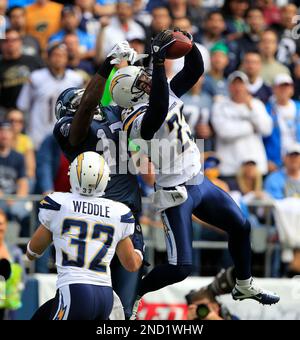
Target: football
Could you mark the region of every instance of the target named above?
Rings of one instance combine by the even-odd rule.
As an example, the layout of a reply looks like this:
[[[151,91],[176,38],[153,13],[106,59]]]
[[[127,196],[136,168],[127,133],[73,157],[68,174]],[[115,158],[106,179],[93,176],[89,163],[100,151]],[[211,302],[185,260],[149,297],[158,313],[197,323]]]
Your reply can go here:
[[[192,47],[192,43],[190,39],[182,33],[179,31],[175,31],[174,33],[173,31],[173,36],[176,40],[167,50],[166,54],[166,58],[169,59],[176,59],[180,58],[184,56],[190,51]]]

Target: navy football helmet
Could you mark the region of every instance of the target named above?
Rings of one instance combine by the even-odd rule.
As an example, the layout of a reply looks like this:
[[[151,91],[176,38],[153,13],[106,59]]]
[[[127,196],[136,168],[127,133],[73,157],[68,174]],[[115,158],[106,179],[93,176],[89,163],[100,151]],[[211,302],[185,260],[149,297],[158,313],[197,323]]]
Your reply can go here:
[[[57,120],[58,120],[68,114],[74,114],[78,108],[84,92],[83,88],[72,87],[63,91],[59,96],[56,102],[55,109],[55,113]]]

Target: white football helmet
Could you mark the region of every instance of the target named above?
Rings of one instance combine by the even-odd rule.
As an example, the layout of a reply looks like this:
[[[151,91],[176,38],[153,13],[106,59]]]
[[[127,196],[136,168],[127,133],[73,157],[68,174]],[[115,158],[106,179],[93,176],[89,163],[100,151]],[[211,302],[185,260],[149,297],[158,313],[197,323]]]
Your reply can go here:
[[[102,196],[104,193],[110,178],[109,176],[110,172],[109,168],[107,164],[102,156],[95,152],[90,151],[82,153],[76,157],[73,161],[70,166],[70,172],[69,172],[71,188],[73,193],[77,192],[81,195],[88,196]]]
[[[143,67],[132,66],[128,66],[118,70],[115,74],[111,81],[110,86],[110,93],[114,102],[118,105],[124,108],[130,108],[137,104],[142,103],[146,103],[149,99],[149,95],[151,88],[151,76],[147,73]]]

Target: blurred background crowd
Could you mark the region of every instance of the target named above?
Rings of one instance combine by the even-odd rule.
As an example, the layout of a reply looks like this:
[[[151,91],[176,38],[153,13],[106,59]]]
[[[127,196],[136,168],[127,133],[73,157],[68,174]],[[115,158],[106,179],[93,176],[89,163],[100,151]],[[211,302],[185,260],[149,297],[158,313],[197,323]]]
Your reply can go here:
[[[242,0],[80,0],[55,2],[48,0],[0,0],[0,253],[0,257],[15,258],[21,264],[22,258],[15,245],[23,245],[36,224],[36,205],[33,198],[26,200],[27,195],[69,190],[67,177],[68,163],[52,135],[52,130],[55,123],[54,106],[58,96],[66,87],[85,86],[114,44],[125,39],[140,53],[149,53],[151,40],[159,31],[176,27],[191,32],[204,60],[205,73],[194,87],[182,98],[185,104],[183,112],[195,138],[204,139],[204,170],[207,177],[232,195],[252,224],[253,266],[255,275],[276,277],[291,276],[300,272],[300,56],[300,20],[298,16],[300,1],[274,0],[246,1]],[[226,239],[225,235],[210,226],[204,226],[195,221],[194,235],[195,243],[195,275],[213,275],[222,267],[229,267],[232,263],[228,253],[222,245]],[[149,249],[150,263],[155,264],[163,262],[166,257],[162,223],[149,202],[145,199],[141,221]],[[139,177],[142,193],[145,198],[153,192],[154,176],[150,163],[148,174]],[[166,60],[167,72],[169,79],[182,68],[183,60]],[[33,271],[48,272],[54,263],[49,254],[38,262]],[[101,100],[103,105],[111,104],[111,99],[107,91]],[[150,60],[146,59],[145,66],[149,66]],[[9,233],[6,243],[3,237]]]

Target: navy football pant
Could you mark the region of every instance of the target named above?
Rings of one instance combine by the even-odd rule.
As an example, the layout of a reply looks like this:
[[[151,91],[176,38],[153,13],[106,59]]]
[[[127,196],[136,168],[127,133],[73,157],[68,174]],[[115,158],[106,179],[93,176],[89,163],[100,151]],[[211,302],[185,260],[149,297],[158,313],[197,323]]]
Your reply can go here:
[[[52,310],[50,314],[50,320],[107,320],[112,310],[113,302],[113,291],[111,287],[101,286],[89,284],[69,284],[58,289],[54,300],[52,304]]]
[[[183,204],[170,208],[163,212],[162,216],[165,227],[165,234],[168,256],[168,264],[155,267],[142,281],[138,296],[142,296],[146,293],[180,281],[186,278],[190,273],[192,269],[192,242],[193,238],[192,229],[192,213],[200,219],[221,229],[228,233],[228,242],[229,250],[233,260],[238,280],[247,279],[251,277],[251,257],[250,234],[250,224],[242,214],[239,208],[230,196],[212,183],[205,177],[203,182],[197,185],[186,186],[188,193],[188,198]]]

